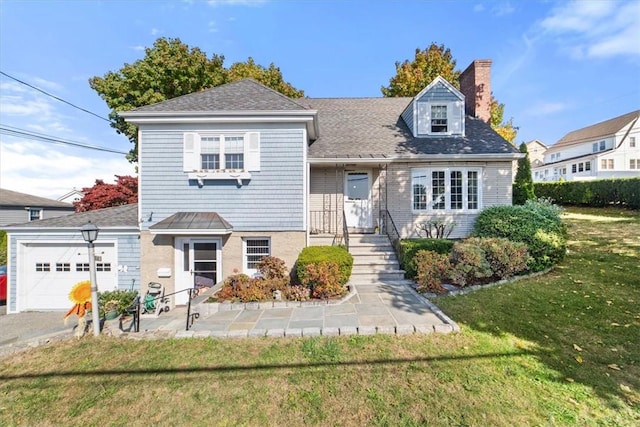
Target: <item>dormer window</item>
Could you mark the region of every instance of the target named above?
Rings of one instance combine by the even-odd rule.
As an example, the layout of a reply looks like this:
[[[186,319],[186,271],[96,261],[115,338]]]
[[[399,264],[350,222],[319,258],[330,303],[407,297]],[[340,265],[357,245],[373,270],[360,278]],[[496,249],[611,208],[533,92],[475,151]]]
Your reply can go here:
[[[431,133],[445,133],[448,131],[447,124],[447,105],[431,105]]]

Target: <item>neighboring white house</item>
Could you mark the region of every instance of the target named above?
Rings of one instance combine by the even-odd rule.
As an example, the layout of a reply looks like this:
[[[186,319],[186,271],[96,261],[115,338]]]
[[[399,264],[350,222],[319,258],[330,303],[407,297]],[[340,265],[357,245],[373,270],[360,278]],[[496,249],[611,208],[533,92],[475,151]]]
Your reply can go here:
[[[618,178],[640,177],[640,109],[569,133],[545,151],[543,164],[536,167],[532,164],[533,180],[537,182],[566,180],[571,181]]]
[[[528,153],[532,168],[540,166],[544,163],[544,156],[547,150],[548,150],[548,146],[538,139],[535,139],[525,143],[527,147]]]
[[[84,193],[79,190],[75,188],[72,189],[72,190],[61,196],[57,198],[58,201],[62,201],[63,202],[72,204],[80,200],[84,197]]]

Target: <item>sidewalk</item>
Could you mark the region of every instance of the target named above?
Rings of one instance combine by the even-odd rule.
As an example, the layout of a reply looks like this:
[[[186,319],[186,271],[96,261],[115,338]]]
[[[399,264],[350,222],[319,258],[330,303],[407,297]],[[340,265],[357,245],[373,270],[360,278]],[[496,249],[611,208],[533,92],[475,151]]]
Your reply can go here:
[[[186,331],[186,307],[179,307],[158,316],[142,315],[139,333],[119,330],[119,320],[107,321],[103,328],[103,334],[135,339],[145,339],[197,337],[261,337],[362,335],[383,334],[444,333],[459,332],[459,327],[433,304],[414,290],[408,281],[398,280],[360,284],[351,284],[351,292],[340,301],[320,302],[224,303],[201,303],[192,307],[192,313],[200,313],[190,329]],[[75,319],[64,325],[62,312],[28,312],[18,314],[0,315],[0,356],[56,341],[72,338],[74,334]]]

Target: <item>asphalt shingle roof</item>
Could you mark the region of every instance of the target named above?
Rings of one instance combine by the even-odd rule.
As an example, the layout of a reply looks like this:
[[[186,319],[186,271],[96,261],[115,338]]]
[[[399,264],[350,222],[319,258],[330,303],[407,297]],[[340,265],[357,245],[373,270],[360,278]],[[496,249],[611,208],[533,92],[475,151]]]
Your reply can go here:
[[[18,228],[78,228],[78,229],[90,221],[100,228],[138,228],[138,205],[137,204],[131,204],[72,214],[48,219],[33,221],[21,224],[14,224],[5,227],[5,229]]]
[[[139,112],[191,112],[214,111],[279,111],[306,110],[303,105],[288,97],[251,79],[244,79],[239,81],[215,87],[199,92],[192,93],[154,104],[138,108],[132,111]]]
[[[400,115],[413,99],[406,97],[395,98],[351,98],[305,99],[311,108],[318,110],[320,137],[309,146],[309,158],[383,158],[411,158],[425,155],[494,154],[511,154],[519,152],[516,148],[501,137],[486,123],[478,119],[467,116],[465,122],[465,137],[414,137]]]
[[[554,149],[563,147],[613,135],[619,131],[633,120],[637,120],[640,116],[640,109],[626,114],[586,127],[568,133],[564,136],[551,147]]]
[[[0,206],[17,206],[21,207],[25,206],[36,207],[63,208],[74,209],[72,204],[46,198],[0,188]]]

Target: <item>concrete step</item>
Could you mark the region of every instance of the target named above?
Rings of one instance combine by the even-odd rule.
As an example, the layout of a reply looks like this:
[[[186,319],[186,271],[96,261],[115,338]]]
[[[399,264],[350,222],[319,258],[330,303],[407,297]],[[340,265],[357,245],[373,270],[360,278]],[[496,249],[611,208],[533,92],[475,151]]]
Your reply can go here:
[[[354,257],[354,267],[359,266],[366,266],[387,265],[385,266],[392,265],[397,266],[399,264],[395,258],[373,258],[365,256],[360,256],[358,257]]]
[[[356,283],[361,282],[366,282],[390,280],[404,280],[404,270],[382,270],[384,271],[368,272],[356,272],[352,271],[350,280]]]
[[[352,269],[352,274],[362,274],[382,272],[395,272],[400,271],[398,265],[383,265],[361,266],[356,266],[354,265]]]
[[[361,243],[377,243],[375,244],[384,243],[389,243],[389,239],[386,235],[372,234],[356,234],[354,235],[350,234],[349,238],[350,244]]]
[[[369,252],[365,253],[354,255],[352,254],[354,260],[354,264],[367,264],[381,262],[392,262],[396,263],[398,262],[397,258],[394,253],[376,252]]]
[[[377,253],[395,253],[391,245],[359,245],[355,246],[350,244],[349,249],[350,253],[355,256],[360,254]]]

